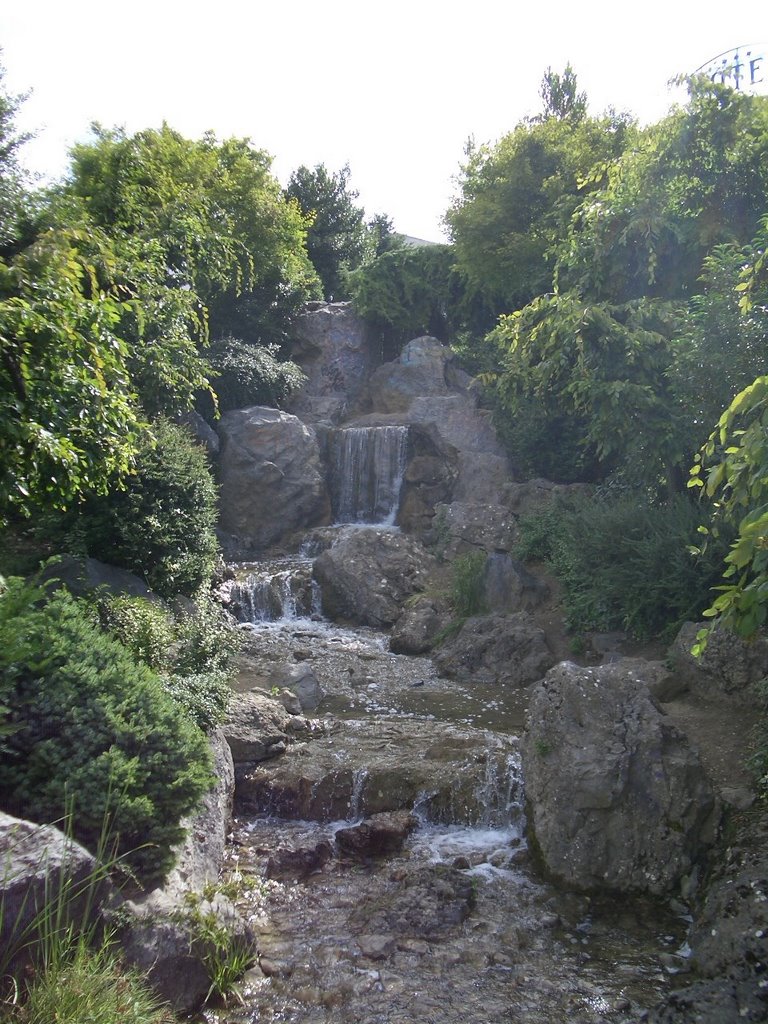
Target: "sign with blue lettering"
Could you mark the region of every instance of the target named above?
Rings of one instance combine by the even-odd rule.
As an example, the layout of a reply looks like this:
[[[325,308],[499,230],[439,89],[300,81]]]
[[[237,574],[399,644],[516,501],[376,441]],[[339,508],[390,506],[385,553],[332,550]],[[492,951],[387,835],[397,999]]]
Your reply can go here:
[[[725,85],[746,93],[757,94],[768,92],[768,60],[765,56],[768,52],[768,45],[762,43],[758,44],[747,44],[724,52],[706,62],[693,73],[706,75],[714,82]]]

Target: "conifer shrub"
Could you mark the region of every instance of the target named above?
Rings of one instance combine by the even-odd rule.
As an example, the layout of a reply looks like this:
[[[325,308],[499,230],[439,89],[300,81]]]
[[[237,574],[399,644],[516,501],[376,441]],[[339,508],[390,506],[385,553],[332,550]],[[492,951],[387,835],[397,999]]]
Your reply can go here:
[[[212,782],[210,749],[203,733],[165,689],[159,677],[146,665],[136,661],[120,642],[104,634],[93,609],[62,591],[49,595],[11,579],[0,599],[0,705],[4,706],[4,749],[0,769],[0,805],[10,813],[41,822],[59,821],[71,803],[74,837],[87,846],[94,847],[107,821],[117,844],[117,854],[144,879],[162,876],[172,865],[171,848],[184,837],[180,819],[193,810]]]

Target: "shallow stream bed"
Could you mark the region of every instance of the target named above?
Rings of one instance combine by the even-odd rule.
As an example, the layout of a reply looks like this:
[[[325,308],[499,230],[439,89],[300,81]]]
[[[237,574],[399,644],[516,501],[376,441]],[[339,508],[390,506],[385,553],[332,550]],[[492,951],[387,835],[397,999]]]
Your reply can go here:
[[[251,624],[239,687],[264,686],[277,665],[300,664],[313,672],[326,696],[316,711],[315,738],[259,769],[284,772],[290,758],[308,762],[331,751],[349,782],[340,820],[290,821],[259,812],[237,818],[229,851],[229,877],[237,881],[238,901],[258,937],[259,962],[241,983],[243,1004],[205,1013],[210,1024],[255,1024],[259,1022],[355,1022],[359,1024],[448,1024],[520,1022],[527,1024],[634,1023],[672,987],[687,964],[685,907],[644,901],[596,899],[561,892],[538,877],[525,844],[522,787],[515,738],[523,726],[525,694],[467,687],[437,678],[430,659],[390,655],[384,637],[366,630],[346,631],[306,618]],[[449,803],[425,789],[411,802],[417,824],[401,850],[382,859],[359,861],[343,853],[334,839],[338,830],[381,808],[387,785],[371,779],[407,777],[433,764],[457,775],[456,792],[480,793],[479,803],[461,799],[453,821]],[[297,854],[297,871],[270,872],[270,858],[281,850]],[[375,769],[370,763],[372,736],[376,741]]]

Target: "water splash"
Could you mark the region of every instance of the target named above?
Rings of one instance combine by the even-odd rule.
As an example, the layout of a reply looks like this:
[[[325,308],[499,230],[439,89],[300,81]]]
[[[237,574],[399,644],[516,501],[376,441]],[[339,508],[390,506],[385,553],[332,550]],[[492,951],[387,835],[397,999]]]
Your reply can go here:
[[[230,605],[239,621],[250,623],[282,622],[317,617],[322,613],[319,586],[313,578],[311,561],[302,559],[286,559],[266,562],[252,567],[248,575],[232,585],[229,597]]]

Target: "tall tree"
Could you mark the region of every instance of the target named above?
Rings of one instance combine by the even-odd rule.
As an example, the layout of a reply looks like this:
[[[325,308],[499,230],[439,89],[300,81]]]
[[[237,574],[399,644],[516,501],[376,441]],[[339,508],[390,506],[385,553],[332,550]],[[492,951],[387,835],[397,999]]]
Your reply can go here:
[[[326,300],[346,298],[345,273],[356,268],[362,262],[365,251],[366,233],[363,209],[355,204],[359,194],[349,186],[350,169],[347,164],[337,172],[329,172],[325,165],[317,164],[313,170],[301,165],[291,176],[286,191],[288,198],[294,200],[310,224],[307,236],[307,247],[310,258],[320,278]]]
[[[601,188],[589,196],[574,217],[568,239],[560,246],[558,276],[560,286],[574,288],[591,297],[619,303],[648,294],[672,299],[697,292],[704,259],[715,244],[749,242],[764,208],[768,185],[768,97],[748,96],[698,78],[689,83],[690,101],[638,135],[634,145],[612,164],[602,169]]]
[[[484,293],[500,312],[508,312],[523,306],[536,295],[550,290],[559,241],[567,232],[572,215],[581,202],[600,187],[600,176],[591,174],[595,166],[604,166],[620,154],[634,131],[629,120],[613,115],[603,118],[551,116],[521,123],[494,146],[468,147],[459,185],[459,195],[445,216],[455,247],[457,264],[474,290]]]
[[[540,90],[540,95],[544,105],[543,113],[536,120],[545,120],[550,117],[565,119],[581,120],[587,115],[587,92],[578,92],[576,75],[569,62],[562,75],[555,72],[549,67],[543,78]]]

